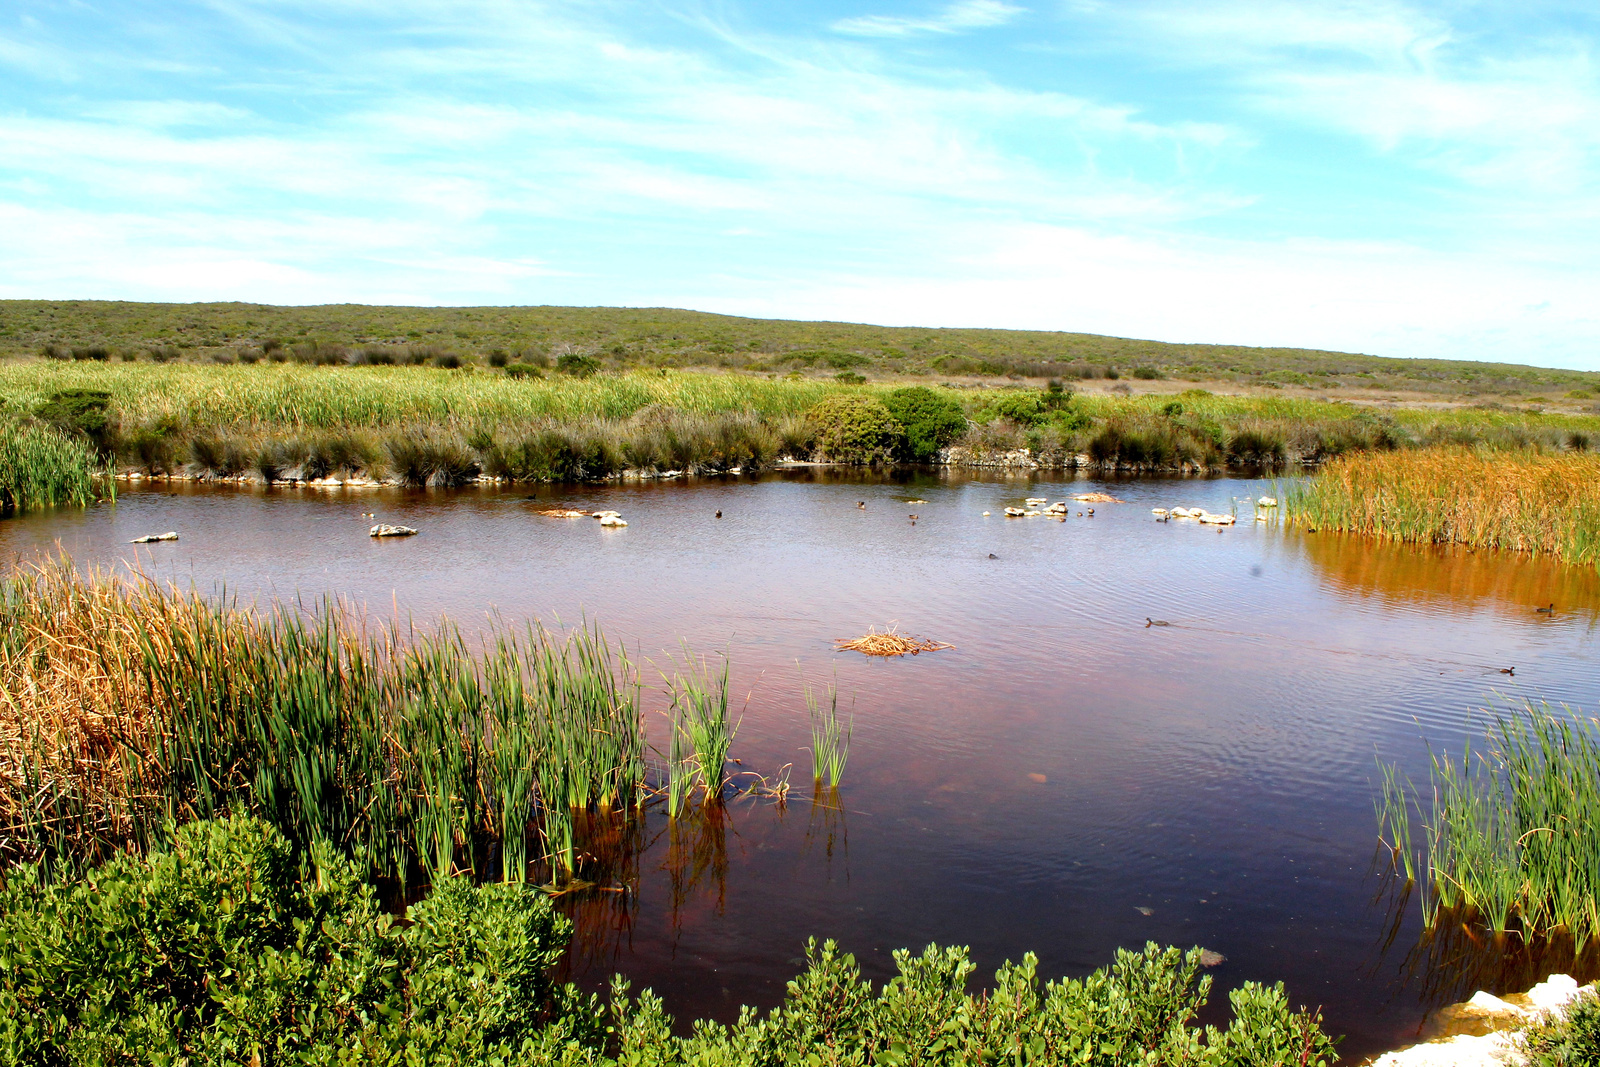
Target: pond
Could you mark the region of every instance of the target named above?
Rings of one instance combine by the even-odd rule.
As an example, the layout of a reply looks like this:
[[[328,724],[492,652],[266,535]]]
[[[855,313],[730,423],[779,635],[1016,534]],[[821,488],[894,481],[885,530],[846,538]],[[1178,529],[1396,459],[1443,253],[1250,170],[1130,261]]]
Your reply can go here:
[[[580,925],[568,971],[595,990],[616,970],[657,990],[676,1014],[731,1018],[740,1003],[775,1005],[812,935],[837,938],[876,980],[892,973],[891,950],[935,943],[969,945],[985,979],[1002,960],[1036,951],[1042,975],[1084,974],[1147,939],[1219,951],[1213,1007],[1242,980],[1285,981],[1294,1004],[1321,1005],[1347,1059],[1406,1042],[1431,1006],[1483,987],[1525,988],[1548,963],[1451,944],[1420,952],[1417,906],[1398,911],[1375,869],[1377,759],[1425,779],[1428,743],[1457,750],[1487,724],[1486,708],[1531,698],[1600,710],[1600,579],[1592,572],[1494,553],[1387,545],[1249,521],[1227,529],[1154,518],[1151,507],[1196,506],[1224,512],[1275,487],[1248,479],[1103,481],[920,475],[891,478],[810,470],[739,479],[513,490],[428,491],[152,486],[127,490],[116,505],[0,521],[0,559],[32,559],[60,545],[82,565],[134,561],[149,575],[247,599],[337,594],[379,616],[483,625],[490,616],[598,621],[633,652],[650,684],[685,640],[698,653],[727,653],[744,716],[733,752],[753,772],[795,764],[790,801],[737,800],[723,819],[669,824],[659,812],[617,843],[612,883],[562,899]],[[850,761],[837,800],[812,798],[802,676],[817,687],[835,680],[855,725]],[[834,651],[834,641],[890,624],[955,647],[887,662]],[[1067,519],[1002,517],[1007,504],[1105,489],[1124,503],[1071,506]],[[563,505],[622,512],[626,528],[536,514]],[[417,526],[419,537],[380,541],[366,535],[376,520]],[[170,530],[180,541],[133,547],[132,537]],[[1554,962],[1593,972],[1594,960]]]

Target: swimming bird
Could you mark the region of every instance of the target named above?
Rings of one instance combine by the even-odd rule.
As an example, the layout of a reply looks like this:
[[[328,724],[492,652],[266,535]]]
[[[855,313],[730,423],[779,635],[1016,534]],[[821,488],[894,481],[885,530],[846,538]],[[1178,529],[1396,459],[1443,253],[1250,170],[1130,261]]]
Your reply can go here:
[[[1514,676],[1515,667],[1500,668],[1498,673]]]
[[[858,504],[858,509],[864,509],[865,505],[865,501],[859,501]]]
[[[722,518],[722,511],[718,509],[715,513],[715,517],[719,519]]]
[[[1553,601],[1548,607],[1540,607],[1535,609],[1536,613],[1553,614],[1554,605]]]
[[[1147,628],[1152,626],[1165,627],[1171,625],[1167,620],[1157,620],[1147,617]]]
[[[916,514],[910,514],[908,517],[912,520],[916,520],[919,516]]]
[[[1000,557],[993,553],[989,553],[987,558],[991,560],[996,560]]]

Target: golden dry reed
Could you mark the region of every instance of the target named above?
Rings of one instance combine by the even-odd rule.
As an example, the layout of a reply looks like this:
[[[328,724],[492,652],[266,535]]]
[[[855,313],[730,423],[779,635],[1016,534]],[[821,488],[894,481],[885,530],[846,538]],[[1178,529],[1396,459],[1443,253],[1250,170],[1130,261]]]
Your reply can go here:
[[[1288,518],[1318,529],[1344,531],[1409,542],[1448,543],[1551,555],[1573,564],[1600,566],[1600,455],[1585,453],[1548,454],[1444,448],[1402,452],[1372,452],[1346,455],[1329,462],[1317,475],[1289,491],[1285,503]]]

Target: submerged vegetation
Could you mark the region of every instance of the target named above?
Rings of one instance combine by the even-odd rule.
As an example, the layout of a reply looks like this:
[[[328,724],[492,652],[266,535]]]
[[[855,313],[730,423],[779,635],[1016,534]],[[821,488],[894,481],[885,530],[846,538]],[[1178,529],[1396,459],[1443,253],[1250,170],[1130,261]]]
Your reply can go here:
[[[108,477],[98,456],[89,444],[79,439],[68,438],[47,428],[0,422],[0,514],[58,506],[85,506],[102,495],[115,496],[115,482]]]
[[[1282,988],[1247,984],[1229,994],[1233,1017],[1225,1029],[1194,1024],[1212,983],[1199,974],[1202,953],[1148,945],[1085,978],[1039,983],[1035,957],[1001,967],[992,992],[968,992],[974,966],[960,948],[894,953],[898,975],[876,989],[834,942],[809,943],[805,971],[790,983],[782,1005],[763,1015],[746,1007],[732,1026],[701,1020],[683,1037],[649,990],[634,998],[619,977],[605,1001],[550,978],[572,929],[541,894],[524,885],[476,884],[464,876],[444,877],[397,922],[381,908],[359,870],[322,842],[298,848],[262,820],[234,817],[188,824],[148,855],[120,855],[78,879],[49,879],[35,866],[14,870],[0,897],[0,1058],[22,1067],[123,1062],[289,1065],[429,1063],[450,1067],[565,1065],[572,1067],[775,1067],[792,1063],[845,1064],[1027,1063],[1036,1066],[1158,1064],[1168,1067],[1327,1067],[1335,1057],[1318,1012],[1292,1011]]]
[[[1530,452],[1486,452],[1461,447],[1416,452],[1348,455],[1328,464],[1314,477],[1295,487],[1285,500],[1288,516],[1318,528],[1353,532],[1410,542],[1452,543],[1548,554],[1574,564],[1600,566],[1600,455],[1584,453],[1553,455]]]
[[[1447,754],[1435,754],[1426,790],[1413,790],[1392,768],[1385,771],[1379,814],[1383,837],[1408,879],[1420,876],[1425,917],[1431,926],[1443,915],[1480,924],[1499,936],[1514,931],[1528,940],[1560,934],[1571,938],[1577,952],[1600,935],[1600,748],[1600,726],[1595,721],[1539,704],[1497,717],[1484,750],[1465,749],[1458,760]],[[1421,850],[1413,846],[1412,821],[1422,824]]]

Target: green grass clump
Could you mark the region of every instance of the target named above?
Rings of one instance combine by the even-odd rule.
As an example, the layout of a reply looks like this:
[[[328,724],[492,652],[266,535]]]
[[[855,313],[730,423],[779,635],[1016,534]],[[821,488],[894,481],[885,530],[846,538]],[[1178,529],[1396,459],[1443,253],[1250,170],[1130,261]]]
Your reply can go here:
[[[820,788],[825,782],[829,789],[837,789],[848,759],[854,720],[841,722],[838,711],[838,693],[836,684],[829,683],[826,693],[826,702],[820,700],[808,684],[803,690],[811,725],[811,747],[814,782]]]
[[[532,887],[443,879],[398,922],[381,909],[359,872],[323,842],[299,848],[260,820],[236,817],[185,825],[170,843],[141,856],[122,855],[78,878],[48,880],[37,867],[15,870],[0,893],[0,1040],[6,1062],[24,1067],[120,1062],[294,1065],[425,1063],[442,1067],[778,1067],[795,1063],[862,1064],[1024,1063],[1035,1066],[1158,1064],[1168,1067],[1328,1067],[1336,1057],[1317,1012],[1291,1010],[1283,988],[1246,983],[1229,995],[1233,1015],[1225,1029],[1194,1024],[1212,985],[1200,972],[1200,949],[1119,950],[1112,965],[1081,979],[1040,982],[1034,956],[1000,967],[993,991],[968,991],[974,968],[965,949],[930,946],[920,954],[895,951],[896,976],[876,988],[834,941],[808,943],[805,970],[790,982],[782,1005],[765,1014],[746,1007],[731,1026],[706,1020],[680,1030],[650,990],[632,998],[625,980],[614,978],[607,1003],[551,978],[573,927]]]
[[[1458,761],[1446,754],[1433,757],[1428,792],[1420,797],[1402,786],[1392,771],[1387,774],[1379,818],[1390,845],[1409,860],[1411,811],[1419,812],[1425,829],[1424,908],[1430,925],[1444,912],[1473,919],[1498,934],[1516,930],[1528,939],[1560,933],[1573,938],[1577,952],[1600,933],[1600,731],[1595,722],[1539,704],[1497,718],[1485,750],[1475,754],[1469,744]]]
[[[37,426],[0,422],[0,513],[61,506],[85,507],[102,495],[115,497],[114,481],[104,476],[100,459],[89,444]]]

